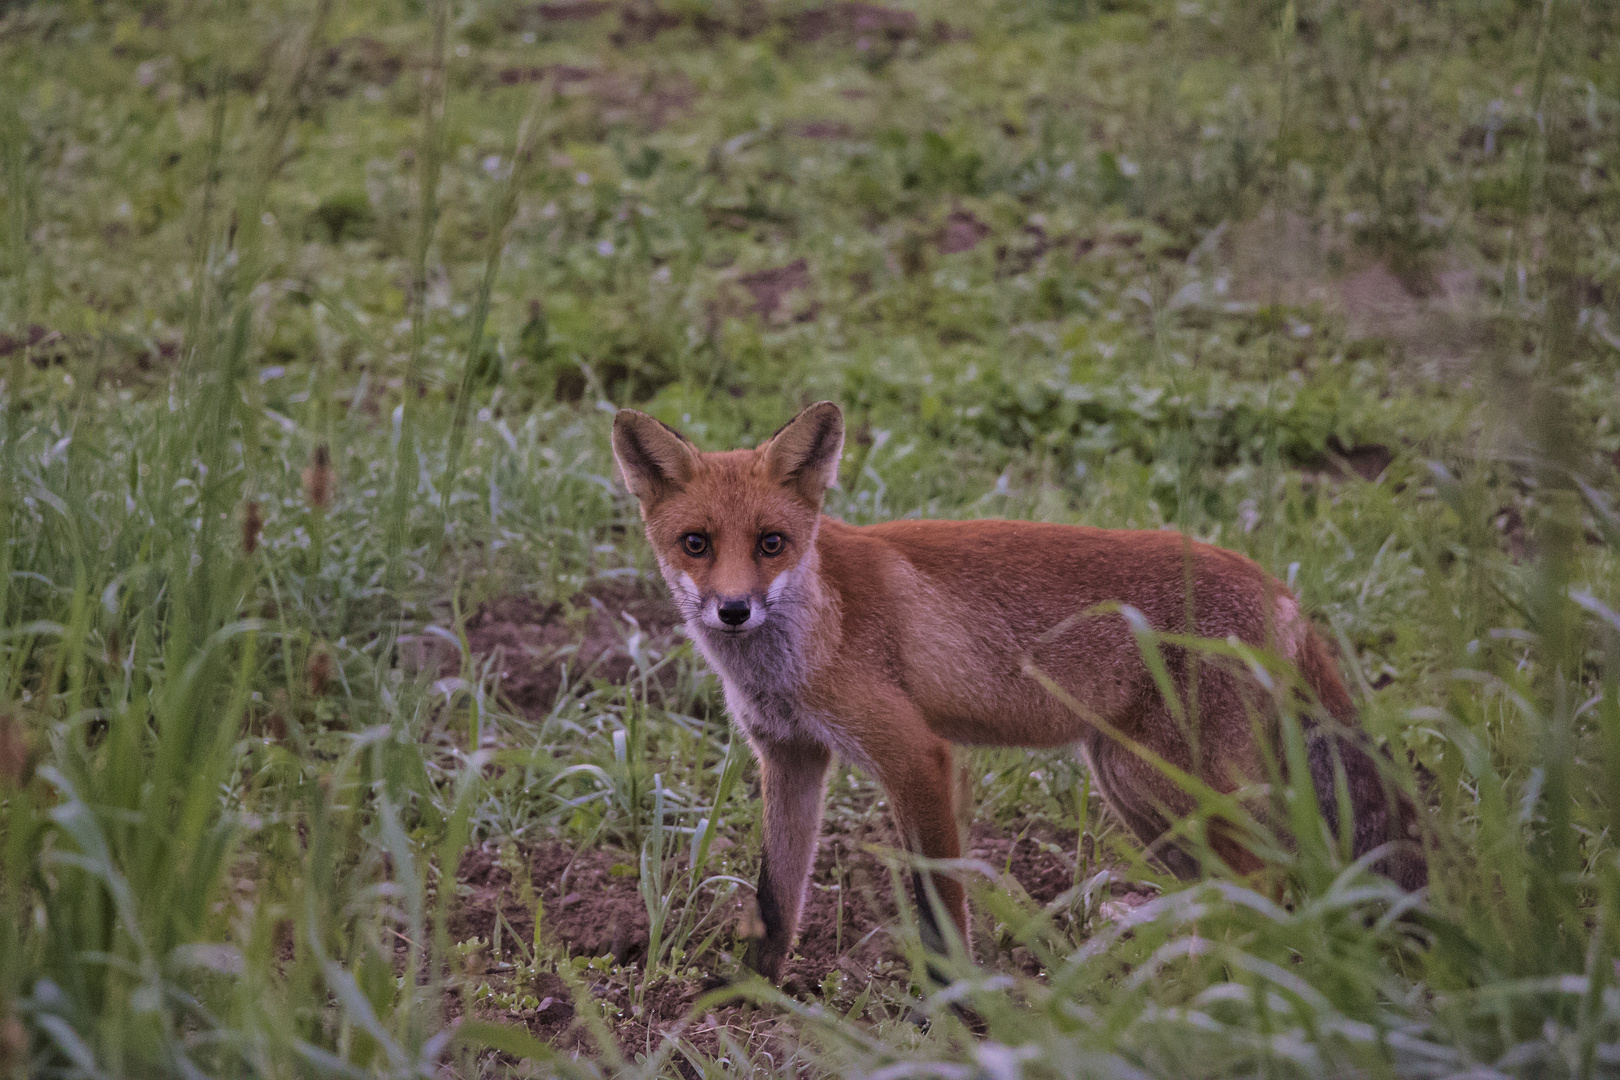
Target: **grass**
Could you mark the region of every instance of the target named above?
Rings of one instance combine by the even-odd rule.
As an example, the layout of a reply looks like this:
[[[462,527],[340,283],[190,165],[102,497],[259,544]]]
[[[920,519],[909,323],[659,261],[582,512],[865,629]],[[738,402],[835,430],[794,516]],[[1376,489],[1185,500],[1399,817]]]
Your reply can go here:
[[[1602,3],[1109,0],[823,9],[809,3],[534,6],[503,0],[217,5],[35,3],[0,7],[0,409],[0,1075],[291,1075],[1602,1076],[1620,1071],[1620,389],[1619,23]],[[692,648],[657,619],[652,563],[606,447],[610,408],[635,403],[713,447],[755,443],[799,405],[826,396],[844,405],[853,435],[830,510],[851,521],[992,515],[1183,531],[1248,553],[1290,583],[1339,644],[1366,721],[1426,806],[1433,884],[1413,898],[1348,864],[1299,782],[1274,785],[1287,836],[1255,828],[1284,898],[1229,875],[1181,886],[1142,862],[1067,755],[975,751],[977,817],[1009,854],[976,861],[977,963],[957,954],[949,988],[926,984],[908,911],[886,914],[897,874],[876,786],[845,768],[830,791],[827,896],[839,960],[789,986],[700,997],[707,976],[738,971],[737,912],[758,865],[752,766]],[[521,696],[526,667],[487,645],[493,623],[539,641],[552,680]],[[1015,850],[1038,853],[1064,886],[1036,903],[1010,868]],[[602,934],[584,937],[579,904],[602,908]],[[949,1003],[982,1019],[970,1036]]]

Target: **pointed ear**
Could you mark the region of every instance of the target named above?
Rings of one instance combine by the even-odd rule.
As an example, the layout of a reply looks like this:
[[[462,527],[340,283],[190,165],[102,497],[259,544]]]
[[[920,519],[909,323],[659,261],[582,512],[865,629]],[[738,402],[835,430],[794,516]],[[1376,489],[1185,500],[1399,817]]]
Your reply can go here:
[[[620,409],[615,416],[612,434],[613,451],[625,484],[644,506],[655,503],[679,490],[690,480],[696,461],[696,448],[677,432],[647,414],[629,409]]]
[[[772,479],[795,488],[805,499],[819,505],[827,488],[835,484],[843,446],[844,429],[841,411],[835,403],[824,401],[808,407],[775,434],[762,448]]]

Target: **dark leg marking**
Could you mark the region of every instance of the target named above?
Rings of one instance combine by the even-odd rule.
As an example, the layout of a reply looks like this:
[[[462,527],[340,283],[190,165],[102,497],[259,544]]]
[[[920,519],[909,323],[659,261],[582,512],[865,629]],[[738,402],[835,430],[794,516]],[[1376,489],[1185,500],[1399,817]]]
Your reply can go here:
[[[763,975],[773,981],[778,979],[789,949],[788,934],[784,913],[770,872],[768,856],[763,854],[756,894],[760,917],[765,929],[765,937],[754,944],[750,964]]]
[[[932,954],[942,956],[947,955],[946,940],[940,924],[923,875],[920,871],[914,871],[912,876],[919,921],[919,936],[924,947]],[[951,981],[943,969],[930,960],[926,966],[929,979],[938,986],[947,986]]]

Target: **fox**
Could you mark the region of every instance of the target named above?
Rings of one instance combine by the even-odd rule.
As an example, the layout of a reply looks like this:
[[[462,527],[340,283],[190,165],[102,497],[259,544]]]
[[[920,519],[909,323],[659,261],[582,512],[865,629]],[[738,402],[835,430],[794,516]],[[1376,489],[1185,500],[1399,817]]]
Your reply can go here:
[[[1267,725],[1254,720],[1278,712],[1275,696],[1243,665],[1215,662],[1190,639],[1234,640],[1290,663],[1311,695],[1305,751],[1323,817],[1336,832],[1347,793],[1351,850],[1357,858],[1375,851],[1375,868],[1409,891],[1428,880],[1411,801],[1380,767],[1326,643],[1290,591],[1248,557],[1165,530],[1119,530],[1013,520],[897,520],[855,527],[822,512],[843,456],[844,415],[834,402],[811,405],[756,447],[708,453],[654,417],[628,408],[616,411],[610,439],[619,473],[637,502],[648,541],[690,638],[721,684],[727,710],[756,757],[763,806],[762,855],[755,898],[762,929],[747,960],[760,975],[777,982],[793,947],[817,846],[830,765],[839,757],[879,780],[904,848],[932,862],[961,858],[959,747],[1077,748],[1104,803],[1166,869],[1182,879],[1199,875],[1202,863],[1171,827],[1196,807],[1187,777],[1223,794],[1252,792],[1267,780]],[[956,874],[935,870],[914,875],[921,935],[936,953],[948,946],[932,905],[949,917],[960,942],[970,941],[966,889]],[[1208,847],[1236,873],[1257,872],[1261,862],[1235,837],[1212,827]],[[1162,646],[1156,672],[1138,634],[1142,622],[1160,635],[1186,635]]]

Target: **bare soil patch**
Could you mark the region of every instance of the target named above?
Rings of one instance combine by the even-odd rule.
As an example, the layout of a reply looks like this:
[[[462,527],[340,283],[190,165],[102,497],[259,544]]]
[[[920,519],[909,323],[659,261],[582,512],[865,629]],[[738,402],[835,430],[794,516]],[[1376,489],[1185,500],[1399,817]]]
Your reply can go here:
[[[1377,443],[1362,444],[1346,447],[1334,436],[1329,439],[1329,460],[1343,472],[1355,475],[1369,482],[1376,481],[1394,460],[1394,452],[1388,447]]]
[[[63,365],[67,359],[67,337],[61,332],[36,324],[30,324],[25,332],[9,333],[0,331],[0,358],[7,358],[24,349],[30,350],[29,359],[37,368],[44,369],[54,365]]]
[[[511,66],[502,68],[495,72],[495,78],[501,85],[518,85],[540,82],[550,78],[560,87],[569,84],[587,82],[599,74],[598,69],[566,64]]]
[[[593,18],[609,10],[613,5],[597,0],[567,0],[567,2],[539,3],[529,5],[523,9],[523,14],[542,23],[553,22],[586,21]]]
[[[597,78],[587,85],[587,91],[601,107],[601,121],[610,125],[638,119],[648,131],[657,131],[672,120],[688,111],[697,95],[696,86],[683,73],[638,76],[612,75]]]
[[[530,874],[530,888],[543,905],[542,940],[566,947],[571,955],[612,956],[622,965],[644,961],[648,944],[648,920],[634,873],[625,873],[636,861],[632,855],[604,848],[576,848],[556,840],[521,851]],[[451,923],[451,934],[459,940],[477,937],[493,941],[498,910],[505,920],[504,932],[515,932],[526,945],[534,940],[534,906],[521,904],[522,887],[487,845],[465,854],[458,872],[459,880],[473,889],[464,897]]]
[[[970,829],[968,856],[984,861],[1018,882],[1035,902],[1046,905],[1075,884],[1070,863],[1051,850],[1054,846],[1073,853],[1076,838],[1041,821],[1018,834],[984,823],[977,823]]]
[[[989,225],[981,221],[969,211],[959,209],[953,211],[946,219],[936,237],[936,244],[943,254],[953,254],[971,250],[989,236],[992,230]]]
[[[502,860],[491,844],[468,852],[457,871],[463,892],[451,916],[452,940],[482,939],[484,946],[466,972],[471,982],[500,986],[519,948],[507,943],[498,957],[489,953],[499,919],[504,940],[534,941],[534,899],[542,911],[541,946],[576,956],[611,956],[620,964],[644,964],[648,945],[648,924],[631,853],[601,848],[576,848],[562,840],[549,840],[520,849],[519,858]],[[905,982],[910,971],[895,938],[900,922],[892,872],[878,850],[894,843],[887,822],[834,822],[820,842],[796,949],[784,972],[783,990],[802,997],[818,997],[832,976],[857,990],[871,982]],[[1010,875],[1036,902],[1047,903],[1072,885],[1072,866],[1052,849],[1072,850],[1075,839],[1042,823],[1014,832],[980,821],[971,828],[968,853]],[[720,972],[692,978],[660,978],[636,999],[634,970],[625,979],[592,969],[585,977],[592,995],[618,1013],[613,1032],[628,1051],[675,1027]],[[574,1004],[562,979],[547,973],[526,984],[534,1002],[516,1010],[484,1005],[478,1011],[525,1024],[533,1033],[564,1049],[589,1048],[589,1037],[575,1021]],[[723,916],[737,926],[753,895],[746,891]],[[749,942],[724,933],[718,947],[741,957]],[[714,1025],[706,1023],[686,1032],[698,1044],[715,1037]],[[524,902],[525,886],[509,872],[514,863],[527,869],[529,902]],[[993,943],[980,943],[987,959],[993,955]],[[734,1010],[719,1010],[723,1027]]]
[[[785,128],[788,134],[798,137],[816,140],[837,140],[851,138],[852,132],[848,125],[840,121],[828,120],[803,120],[788,123]]]
[[[1050,236],[1042,226],[1031,222],[1024,225],[1018,232],[996,247],[997,273],[1000,277],[1014,276],[1031,270],[1053,246]]]
[[[612,70],[565,64],[515,65],[492,70],[485,77],[490,84],[508,86],[552,81],[557,96],[593,114],[596,121],[603,125],[633,124],[646,131],[657,131],[690,109],[697,95],[696,86],[683,73]]]
[[[787,20],[796,40],[807,43],[831,39],[859,46],[863,40],[880,37],[894,43],[917,35],[919,24],[916,14],[904,9],[864,3],[844,2],[798,12]]]
[[[661,654],[674,644],[679,616],[666,598],[645,581],[620,579],[596,582],[566,602],[543,603],[527,597],[507,596],[485,603],[466,622],[467,641],[478,665],[492,660],[502,696],[523,715],[550,711],[566,678],[570,684],[594,677],[622,683],[636,668],[628,645],[638,633],[652,653]],[[442,674],[453,674],[459,662],[452,649],[437,639],[415,638],[400,641],[409,664],[437,664]]]
[[[820,309],[810,294],[812,283],[807,259],[801,258],[789,264],[739,275],[735,282],[749,297],[742,306],[768,323],[781,325],[812,320]]]
[[[1365,481],[1370,483],[1379,481],[1396,457],[1393,448],[1380,443],[1356,443],[1348,446],[1335,435],[1328,438],[1324,452],[1315,459],[1299,466],[1298,470],[1303,480],[1308,483]]]
[[[631,2],[620,8],[620,25],[611,37],[617,46],[650,42],[665,32],[687,28],[709,43],[726,35],[746,40],[779,26],[786,32],[787,39],[797,45],[833,44],[890,56],[898,45],[910,39],[934,44],[963,39],[968,36],[939,19],[924,29],[915,13],[900,7],[858,2],[838,2],[781,14],[762,2],[741,2],[722,9],[672,8],[643,2]]]

